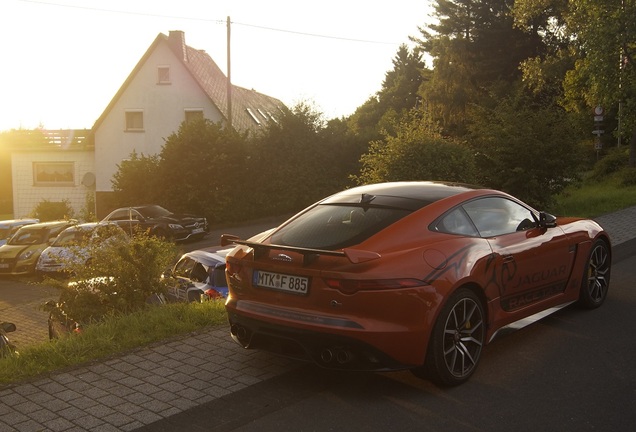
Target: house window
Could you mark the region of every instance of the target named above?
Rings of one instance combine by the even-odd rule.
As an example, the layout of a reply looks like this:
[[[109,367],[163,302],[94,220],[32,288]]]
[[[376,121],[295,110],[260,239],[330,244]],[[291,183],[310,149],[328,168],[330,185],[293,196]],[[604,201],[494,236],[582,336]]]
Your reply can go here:
[[[158,79],[157,84],[170,84],[170,68],[167,66],[159,66],[158,69]]]
[[[126,127],[125,131],[143,131],[144,129],[143,115],[143,111],[126,111],[125,115]]]
[[[34,186],[74,186],[74,162],[33,162],[33,166]]]
[[[185,121],[188,122],[198,119],[202,119],[204,118],[203,111],[201,110],[185,110]]]

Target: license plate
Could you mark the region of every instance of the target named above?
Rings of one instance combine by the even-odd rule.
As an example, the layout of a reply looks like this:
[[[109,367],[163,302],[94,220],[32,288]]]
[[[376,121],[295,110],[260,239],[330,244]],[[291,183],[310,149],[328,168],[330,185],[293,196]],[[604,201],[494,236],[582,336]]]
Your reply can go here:
[[[9,264],[5,263],[0,263],[0,268],[9,268]]]
[[[205,230],[202,228],[196,228],[192,230],[192,234],[202,233]]]
[[[261,271],[255,271],[253,277],[253,284],[257,286],[267,288],[298,294],[305,295],[308,293],[309,283],[309,279],[306,277],[294,276],[283,274]]]

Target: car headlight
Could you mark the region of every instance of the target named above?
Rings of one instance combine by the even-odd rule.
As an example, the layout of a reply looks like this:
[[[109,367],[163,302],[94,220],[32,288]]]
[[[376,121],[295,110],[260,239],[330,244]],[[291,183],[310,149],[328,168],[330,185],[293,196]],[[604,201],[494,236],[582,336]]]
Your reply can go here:
[[[26,260],[30,258],[36,252],[33,250],[29,250],[24,252],[18,257],[18,260]]]
[[[168,224],[169,228],[173,230],[180,230],[184,229],[183,226],[182,226],[178,224]]]

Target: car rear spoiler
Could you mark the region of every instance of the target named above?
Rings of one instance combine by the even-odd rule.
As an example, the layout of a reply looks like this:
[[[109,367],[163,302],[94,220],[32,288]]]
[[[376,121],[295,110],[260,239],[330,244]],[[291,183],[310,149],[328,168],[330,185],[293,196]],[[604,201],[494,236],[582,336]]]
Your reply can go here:
[[[346,257],[352,263],[356,264],[380,258],[378,253],[369,251],[346,248],[340,251],[318,249],[279,245],[273,244],[265,244],[253,241],[243,240],[236,236],[227,234],[221,235],[221,245],[224,246],[231,244],[241,245],[250,247],[254,249],[254,256],[256,260],[266,254],[270,250],[284,250],[301,254],[303,255],[303,265],[309,264],[322,255],[327,256]]]

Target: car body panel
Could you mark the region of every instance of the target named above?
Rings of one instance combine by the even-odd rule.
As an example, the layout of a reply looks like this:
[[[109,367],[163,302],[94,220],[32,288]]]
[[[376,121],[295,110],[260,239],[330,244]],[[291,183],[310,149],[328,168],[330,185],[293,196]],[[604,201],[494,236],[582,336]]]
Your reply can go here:
[[[54,240],[63,230],[77,223],[77,221],[71,220],[64,220],[25,225],[20,228],[9,240],[6,245],[0,246],[0,274],[10,274],[15,275],[30,274],[35,271],[35,267],[40,255]]]
[[[229,236],[224,239],[237,245],[227,256],[226,274],[230,291],[226,304],[233,338],[246,348],[259,348],[313,361],[321,366],[339,369],[387,370],[421,367],[425,362],[431,334],[445,305],[455,292],[468,288],[479,298],[486,313],[486,342],[503,327],[578,299],[591,246],[597,238],[610,244],[608,235],[594,221],[560,217],[555,224],[541,223],[543,215],[515,198],[498,191],[451,184],[426,182],[400,182],[358,187],[336,194],[309,207],[275,229],[246,241]],[[409,210],[387,225],[373,221],[386,216],[384,210],[392,208]],[[374,225],[377,230],[355,230],[355,223]],[[333,217],[351,210],[351,219]],[[363,211],[354,220],[356,205]],[[329,237],[339,238],[350,234],[350,238],[331,241]],[[337,352],[335,361],[328,353]]]
[[[0,246],[4,245],[11,236],[22,226],[41,222],[37,219],[33,218],[26,218],[24,219],[20,219],[6,220],[0,221]]]

